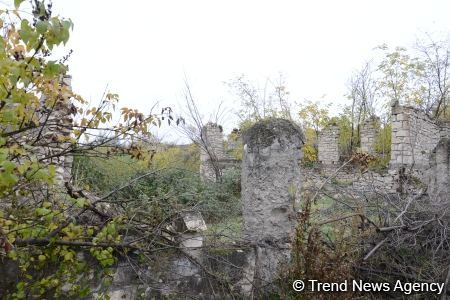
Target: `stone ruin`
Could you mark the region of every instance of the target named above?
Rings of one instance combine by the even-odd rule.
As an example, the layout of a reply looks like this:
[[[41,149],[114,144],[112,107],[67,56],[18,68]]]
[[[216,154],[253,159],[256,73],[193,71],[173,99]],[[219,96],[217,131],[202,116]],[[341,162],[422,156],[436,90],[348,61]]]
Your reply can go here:
[[[448,146],[446,140],[450,138],[448,127],[449,129],[450,122],[437,122],[432,120],[423,112],[412,107],[395,105],[392,108],[392,137],[391,152],[390,169],[401,173],[409,171],[414,176],[426,185],[434,186],[428,192],[434,195],[435,192],[445,190],[448,185],[450,177],[448,171]]]
[[[243,153],[241,176],[244,227],[243,238],[244,247],[238,247],[226,254],[213,254],[203,245],[204,223],[200,214],[196,213],[181,216],[184,230],[178,229],[186,239],[179,244],[187,256],[172,256],[165,263],[161,261],[163,272],[153,266],[148,267],[149,281],[154,285],[144,293],[146,298],[175,295],[180,292],[200,298],[225,297],[230,290],[217,293],[221,286],[220,279],[210,277],[202,266],[211,266],[213,270],[220,270],[220,278],[227,278],[226,284],[234,294],[246,298],[262,298],[277,292],[275,283],[283,274],[284,266],[289,263],[297,225],[297,219],[301,204],[301,191],[313,181],[318,180],[315,185],[320,186],[329,176],[322,176],[319,170],[305,167],[300,164],[301,152],[304,137],[300,128],[287,120],[274,119],[259,122],[243,134]],[[389,171],[382,173],[363,171],[352,168],[341,168],[339,153],[339,129],[332,125],[321,133],[319,139],[319,164],[329,166],[338,180],[345,180],[348,184],[340,187],[352,193],[356,191],[365,198],[373,188],[388,192],[397,192],[395,186],[399,175],[398,170],[407,167],[415,169],[422,175],[421,179],[430,184],[430,191],[448,198],[449,166],[449,124],[438,124],[433,122],[419,112],[409,107],[395,107],[392,125],[392,143],[393,149]],[[361,130],[361,151],[376,155],[374,144],[377,136],[378,118],[372,118],[365,122]],[[223,146],[222,132],[216,124],[208,124],[204,132],[209,138],[209,145],[218,155],[218,161],[228,161]],[[110,293],[118,298],[136,294],[136,286],[130,288],[131,279],[116,281],[116,289]],[[204,180],[215,180],[214,173],[202,173]],[[204,171],[209,158],[203,153],[201,163]],[[117,274],[129,274],[125,270],[118,266]],[[415,157],[417,151],[420,155]]]
[[[360,192],[367,192],[379,189],[394,193],[401,191],[401,178],[404,172],[409,172],[424,184],[434,186],[430,190],[438,191],[442,195],[447,188],[450,177],[448,171],[448,148],[446,142],[450,136],[450,122],[438,122],[431,120],[424,112],[409,106],[401,106],[397,104],[392,107],[391,157],[388,170],[384,173],[374,172],[360,172],[351,167],[344,168],[334,175],[337,180],[344,181],[352,185],[352,188]],[[334,124],[321,131],[318,144],[319,160],[322,169],[327,176],[332,175],[343,163],[338,164],[339,158],[339,131]],[[377,156],[374,145],[378,134],[379,124],[379,117],[373,116],[364,122],[361,131],[361,144],[360,151],[375,156]],[[307,179],[315,176],[309,175]]]
[[[417,109],[405,106],[393,106],[392,111],[392,134],[391,157],[388,170],[375,172],[361,169],[357,166],[341,167],[339,147],[339,127],[335,124],[330,125],[320,133],[318,142],[319,166],[323,169],[313,169],[300,166],[298,162],[302,143],[301,130],[288,121],[274,120],[257,123],[243,135],[244,141],[244,155],[242,163],[242,180],[241,178],[244,225],[244,235],[255,248],[253,252],[248,252],[245,257],[244,272],[246,280],[240,281],[238,285],[243,294],[251,293],[256,287],[270,290],[270,284],[275,280],[281,265],[289,260],[290,246],[289,241],[295,231],[295,216],[299,206],[300,177],[305,186],[312,184],[319,186],[332,175],[338,181],[345,182],[345,190],[356,197],[363,199],[376,190],[391,193],[403,192],[399,189],[402,173],[407,169],[411,170],[418,180],[429,187],[428,192],[437,201],[448,198],[449,190],[450,168],[449,143],[450,123],[437,123]],[[378,137],[380,126],[380,118],[373,116],[364,122],[361,128],[361,143],[360,152],[376,156],[375,142]]]
[[[364,122],[361,128],[360,135],[361,144],[360,147],[362,152],[367,153],[371,155],[375,155],[375,144],[378,132],[378,129],[380,124],[380,120],[379,118],[375,116],[371,116]]]
[[[207,298],[212,288],[220,285],[202,266],[208,265],[220,270],[228,279],[233,291],[243,296],[266,295],[277,288],[273,285],[283,269],[283,265],[289,263],[293,240],[295,236],[302,186],[316,179],[317,172],[300,166],[301,150],[304,139],[301,129],[289,121],[276,119],[258,122],[243,135],[244,151],[241,178],[244,227],[243,234],[246,247],[234,250],[224,256],[218,257],[203,249],[206,226],[199,212],[183,212],[173,226],[180,235],[180,249],[184,254],[171,255],[140,271],[138,279],[131,265],[119,263],[109,293],[112,299],[129,299],[142,294],[147,298],[173,295],[180,292]],[[392,114],[392,144],[390,168],[385,174],[370,172],[359,174],[353,170],[343,169],[335,174],[337,179],[344,179],[350,182],[348,189],[364,192],[375,187],[394,192],[399,169],[408,167],[417,171],[419,178],[430,185],[430,192],[448,198],[450,171],[449,165],[450,123],[438,124],[416,109],[410,107],[394,106]],[[225,152],[222,128],[218,124],[207,123],[201,132],[205,147],[200,150],[200,174],[204,180],[216,180],[216,173],[212,162],[217,163],[220,174],[228,168],[237,165],[237,161]],[[339,168],[339,127],[331,124],[320,133],[318,143],[320,164]],[[68,137],[71,121],[70,106],[66,100],[65,105],[56,108],[52,118],[53,127],[44,133],[43,141],[51,139],[54,132],[61,132]],[[377,118],[371,118],[363,124],[361,131],[361,151],[375,155],[374,143],[377,135]],[[67,156],[55,162],[58,182],[70,180],[71,157]],[[51,142],[48,148],[41,149],[43,155],[65,149],[51,149]],[[142,287],[141,279],[145,278],[151,287],[144,288],[144,293],[138,293]],[[70,77],[64,77],[62,86],[70,87]]]
[[[431,156],[431,163],[430,168],[428,173],[429,179],[429,187],[430,193],[436,196],[437,201],[447,200],[450,193],[450,139],[447,137],[443,137],[439,142],[437,146],[434,150]]]
[[[224,258],[215,257],[203,249],[206,224],[198,211],[183,212],[175,219],[171,229],[179,233],[179,237],[172,242],[179,242],[180,253],[176,254],[168,254],[165,259],[139,270],[139,276],[134,275],[136,270],[125,262],[119,262],[115,269],[114,278],[108,292],[111,299],[128,299],[143,295],[148,298],[172,295],[180,292],[208,297],[212,286],[219,286],[218,280],[210,277],[201,265],[217,265],[229,278],[234,290],[243,295],[268,292],[274,289],[273,283],[278,276],[281,266],[289,262],[292,242],[295,236],[296,218],[300,202],[300,149],[303,144],[302,130],[289,121],[277,119],[256,124],[245,136],[245,148],[242,169],[245,238],[246,248],[233,251],[227,257],[234,267],[228,265],[218,266],[217,260]],[[71,145],[69,140],[70,136],[73,110],[69,95],[62,94],[48,120],[49,126],[43,131],[41,143],[35,147],[41,157],[66,151]],[[221,172],[237,165],[237,161],[225,152],[222,128],[216,124],[209,123],[202,129],[202,138],[206,146],[201,153],[201,175],[204,180],[215,180],[215,172],[212,168],[212,159],[217,162]],[[50,163],[55,165],[57,186],[63,187],[64,183],[72,180],[71,175],[72,156],[66,155]],[[70,91],[70,76],[65,76],[61,82],[62,91]],[[57,134],[67,138],[68,142],[58,143],[52,142]],[[141,278],[143,278],[153,287],[142,290]],[[97,290],[97,284],[93,278],[93,290]],[[272,183],[267,185],[267,179]]]
[[[319,135],[318,140],[318,149],[319,147],[318,155],[318,159],[319,163],[326,165],[335,165],[339,163],[340,156],[338,144],[340,131],[339,127],[335,124],[331,124],[331,125],[322,130]]]
[[[215,123],[210,122],[202,127],[200,145],[200,174],[202,179],[206,181],[216,181],[216,173],[220,177],[226,169],[237,166],[239,162],[225,151],[224,143],[223,130],[221,126]]]
[[[213,254],[204,247],[203,237],[206,225],[198,212],[180,215],[181,226],[176,230],[181,233],[180,248],[185,255],[176,254],[157,262],[157,266],[147,266],[141,275],[150,284],[141,295],[147,298],[168,297],[182,293],[200,298],[225,297],[230,290],[221,290],[220,278],[227,278],[226,284],[234,294],[244,297],[265,297],[272,292],[277,292],[275,282],[282,276],[283,268],[290,261],[292,245],[295,235],[301,202],[301,190],[317,178],[319,186],[325,179],[313,169],[304,167],[299,164],[304,137],[300,128],[287,120],[274,119],[259,122],[243,134],[244,149],[242,163],[241,179],[244,222],[242,248],[236,246],[226,254]],[[449,167],[449,124],[436,124],[412,108],[396,107],[394,112],[392,138],[393,148],[390,169],[383,174],[367,171],[362,173],[354,169],[340,169],[339,156],[339,128],[333,125],[325,129],[319,136],[319,159],[322,165],[333,166],[337,180],[345,179],[349,183],[344,189],[366,195],[370,189],[377,188],[387,192],[396,192],[395,186],[399,168],[412,167],[418,169],[427,178],[432,190],[448,197]],[[132,295],[137,296],[141,284],[130,276],[133,272],[128,265],[118,265],[110,295],[119,299],[131,299]],[[222,171],[230,165],[231,160],[224,151],[222,131],[218,125],[210,123],[205,126],[202,134],[216,157]],[[375,154],[373,145],[377,134],[377,119],[373,118],[363,124],[361,151]],[[202,148],[200,171],[204,180],[215,180],[215,173],[208,164],[211,156]],[[214,278],[205,266],[220,272],[219,278]],[[417,151],[420,155],[415,157]]]
[[[207,123],[202,129],[201,135],[200,160],[201,162],[200,167],[200,171],[201,177],[205,180],[216,180],[216,172],[215,168],[218,168],[220,171],[219,161],[224,158],[225,151],[223,141],[223,131],[222,127],[214,123]]]
[[[219,271],[219,278],[227,278],[227,284],[234,294],[244,297],[261,297],[277,290],[273,283],[278,279],[283,266],[289,263],[297,225],[297,215],[300,207],[301,173],[299,164],[304,137],[300,128],[286,120],[276,119],[257,123],[244,135],[244,154],[242,164],[242,191],[244,227],[243,248],[230,245],[233,250],[226,254],[214,254],[203,248],[206,225],[199,212],[183,212],[174,224],[174,230],[180,233],[180,249],[184,254],[168,255],[154,266],[149,265],[140,278],[145,278],[151,288],[146,288],[142,295],[146,298],[169,297],[180,293],[202,299],[209,299],[214,297],[227,298],[227,291],[217,292],[221,290],[220,279],[205,273],[204,265]],[[114,283],[108,294],[116,299],[129,299],[133,296],[138,296],[139,283],[129,275],[134,273],[128,265],[124,264],[117,267]],[[219,136],[217,130],[212,132]]]
[[[250,265],[252,266],[247,272],[247,277],[252,284],[248,286],[246,293],[251,292],[250,288],[254,289],[271,290],[270,286],[279,275],[280,265],[288,263],[290,258],[291,244],[294,240],[297,223],[297,213],[300,208],[301,172],[299,163],[301,158],[301,148],[304,143],[304,137],[301,129],[289,121],[281,119],[274,119],[257,123],[244,134],[244,153],[242,165],[242,180],[241,178],[244,225],[244,236],[255,248]]]
[[[410,107],[403,107],[395,106],[393,109],[393,114],[396,118],[392,122],[393,131],[392,136],[391,167],[402,168],[402,167],[411,169],[417,177],[426,184],[432,186],[430,192],[443,195],[443,191],[448,191],[450,179],[449,168],[449,156],[448,141],[450,137],[450,122],[434,122],[427,117],[423,112]]]
[[[450,137],[450,127],[449,122],[443,123],[439,123],[432,120],[423,112],[413,107],[396,105],[392,107],[392,139],[391,150],[390,169],[397,169],[403,167],[412,167],[414,170],[422,172],[430,167],[432,163],[432,155],[435,151],[441,139]],[[323,165],[334,165],[339,164],[340,155],[338,142],[340,132],[336,124],[331,124],[320,132],[318,143],[318,161]],[[376,155],[375,147],[374,146],[377,138],[380,120],[377,116],[372,116],[365,120],[361,128],[361,142],[360,151],[367,154]]]
[[[441,130],[439,125],[422,112],[412,107],[406,107],[397,105],[392,107],[392,134],[391,157],[390,165],[394,168],[398,168],[404,166],[411,166],[415,169],[419,170],[429,168],[431,154],[438,144],[441,137]]]

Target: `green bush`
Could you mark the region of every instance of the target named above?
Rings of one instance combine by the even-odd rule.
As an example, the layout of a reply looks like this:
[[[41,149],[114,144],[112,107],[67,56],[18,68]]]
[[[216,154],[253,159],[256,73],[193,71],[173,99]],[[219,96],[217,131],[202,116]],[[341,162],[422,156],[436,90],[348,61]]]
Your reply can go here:
[[[145,214],[153,219],[157,223],[178,211],[195,207],[196,210],[200,210],[207,222],[219,222],[226,218],[240,215],[241,210],[240,203],[240,171],[236,169],[230,169],[224,172],[221,182],[203,182],[198,173],[182,168],[172,168],[157,170],[148,168],[125,156],[121,156],[107,161],[100,158],[84,157],[78,157],[75,161],[75,172],[79,186],[88,186],[101,195],[122,186],[126,186],[112,196],[109,201],[120,203],[122,207],[130,212],[136,211],[137,215]],[[146,173],[150,174],[127,186],[128,182]]]

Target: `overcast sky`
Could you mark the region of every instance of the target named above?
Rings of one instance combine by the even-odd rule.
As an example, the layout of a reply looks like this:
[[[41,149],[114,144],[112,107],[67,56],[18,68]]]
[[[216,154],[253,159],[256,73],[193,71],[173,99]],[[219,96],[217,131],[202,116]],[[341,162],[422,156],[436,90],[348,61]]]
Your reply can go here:
[[[75,50],[69,62],[75,90],[86,98],[95,101],[100,97],[106,85],[120,95],[122,105],[147,110],[158,100],[162,106],[170,105],[177,108],[177,104],[183,101],[184,80],[186,76],[205,117],[223,100],[228,107],[237,108],[236,99],[223,83],[242,74],[255,81],[263,82],[266,77],[276,76],[280,71],[284,74],[293,99],[299,101],[307,99],[338,103],[343,103],[347,80],[353,71],[375,55],[373,47],[385,43],[392,46],[412,44],[416,38],[428,32],[436,36],[447,36],[450,32],[450,0],[426,0],[386,0],[296,1],[228,0],[224,1],[204,0],[125,1],[105,0],[53,0],[55,13],[72,19],[75,25],[68,47]],[[234,125],[230,116],[227,127]]]

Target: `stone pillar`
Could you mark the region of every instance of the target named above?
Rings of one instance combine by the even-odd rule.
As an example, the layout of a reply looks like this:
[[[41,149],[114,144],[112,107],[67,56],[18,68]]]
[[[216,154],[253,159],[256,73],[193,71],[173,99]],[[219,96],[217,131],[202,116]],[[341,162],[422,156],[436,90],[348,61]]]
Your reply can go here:
[[[450,138],[442,138],[438,144],[433,152],[431,168],[430,168],[428,176],[429,181],[428,188],[428,192],[433,200],[438,204],[447,203],[449,199],[450,189],[449,185],[450,179]]]
[[[301,148],[304,143],[304,137],[300,128],[289,121],[281,119],[273,119],[258,122],[243,135],[244,145],[244,152],[242,164],[242,189],[244,228],[244,237],[255,246],[251,265],[254,272],[247,272],[252,273],[253,281],[251,286],[264,290],[277,278],[280,264],[288,262],[290,258],[291,247],[297,223],[296,219],[300,201],[300,177],[301,173],[299,163],[301,156]]]
[[[430,165],[430,156],[440,140],[440,130],[437,124],[421,111],[412,107],[402,106],[397,105],[392,107],[392,134],[391,157],[390,166],[394,169],[405,166],[413,166],[414,169],[421,170],[427,169]]]
[[[202,145],[200,155],[200,173],[201,177],[205,180],[216,180],[215,170],[215,166],[219,168],[219,162],[225,155],[223,135],[223,130],[221,126],[217,124],[209,122],[202,129],[201,135],[202,139],[201,144]]]
[[[376,153],[375,150],[375,144],[377,136],[379,123],[380,123],[380,119],[376,116],[372,116],[363,123],[361,130],[361,151],[365,153],[367,153],[373,155]]]
[[[340,157],[338,144],[340,132],[340,130],[337,124],[331,124],[323,129],[320,133],[318,139],[318,158],[319,162],[325,165],[330,165],[338,163]]]

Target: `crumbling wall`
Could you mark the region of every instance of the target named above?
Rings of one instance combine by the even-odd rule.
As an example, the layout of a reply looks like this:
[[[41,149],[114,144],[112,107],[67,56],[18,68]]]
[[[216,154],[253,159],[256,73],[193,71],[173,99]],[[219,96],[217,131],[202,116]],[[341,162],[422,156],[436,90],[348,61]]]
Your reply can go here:
[[[281,119],[273,119],[258,122],[244,134],[244,152],[242,164],[242,192],[244,227],[244,236],[255,246],[253,270],[249,275],[254,286],[264,289],[266,284],[270,285],[278,274],[280,264],[285,263],[289,260],[291,245],[297,224],[296,217],[300,202],[301,174],[299,163],[301,156],[301,149],[304,139],[301,129],[289,121]]]
[[[318,139],[318,161],[321,163],[326,165],[331,164],[338,164],[340,156],[339,151],[338,143],[340,131],[339,127],[335,124],[331,124],[320,132]]]
[[[221,126],[217,124],[209,122],[202,129],[201,135],[200,164],[200,173],[201,177],[205,180],[210,180],[214,181],[216,178],[216,168],[220,168],[218,161],[224,157],[223,130]]]
[[[375,144],[378,132],[378,128],[379,124],[380,121],[378,117],[373,116],[365,120],[365,121],[362,126],[360,136],[361,134],[361,151],[365,153],[367,153],[373,155],[375,154]]]
[[[358,168],[350,165],[343,168],[337,162],[339,155],[338,149],[339,129],[333,125],[324,129],[319,136],[319,163],[316,169],[308,172],[306,180],[312,183],[323,182],[324,178],[331,178],[338,183],[348,185],[347,190],[352,190],[362,195],[379,191],[383,191],[387,193],[403,192],[403,181],[410,179],[418,180],[423,184],[433,186],[429,190],[429,194],[436,195],[448,192],[443,186],[447,186],[449,181],[448,172],[448,155],[445,140],[450,138],[450,122],[437,122],[431,119],[424,113],[416,108],[396,105],[392,109],[392,138],[390,166],[388,170],[381,170],[374,172],[364,168]],[[376,139],[379,117],[372,117],[363,124],[361,131],[361,150],[366,153],[375,154],[374,144]]]
[[[209,122],[203,128],[201,134],[200,165],[200,174],[203,180],[216,181],[216,168],[220,176],[225,169],[235,167],[237,162],[236,159],[227,154],[225,151],[223,135],[223,130],[221,126],[217,124]]]
[[[444,138],[450,138],[450,122],[448,121],[446,122],[441,123],[439,127],[440,127],[440,135],[441,139]]]
[[[202,129],[201,136],[203,143],[207,149],[207,150],[202,147],[201,152],[201,159],[204,161],[210,159],[210,155],[214,156],[215,159],[219,160],[223,158],[225,153],[224,149],[223,136],[223,130],[221,126],[215,123],[208,122]]]
[[[428,192],[432,197],[432,199],[436,199],[435,203],[439,203],[441,201],[448,201],[448,196],[450,193],[450,184],[449,186],[450,178],[450,138],[442,138],[434,150],[431,159],[431,166],[427,173],[428,182]]]
[[[404,166],[408,166],[418,170],[423,170],[430,167],[430,156],[440,140],[440,127],[421,111],[412,107],[395,105],[392,109],[392,134],[391,157],[390,165],[394,170]]]

